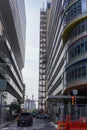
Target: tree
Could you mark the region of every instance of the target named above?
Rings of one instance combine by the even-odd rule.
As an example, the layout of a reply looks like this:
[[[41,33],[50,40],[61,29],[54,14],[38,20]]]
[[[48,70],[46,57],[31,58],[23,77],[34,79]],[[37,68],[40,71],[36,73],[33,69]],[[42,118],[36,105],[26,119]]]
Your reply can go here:
[[[20,105],[15,102],[12,102],[9,107],[9,110],[12,116],[12,112],[16,113],[20,113],[21,112],[21,108]]]

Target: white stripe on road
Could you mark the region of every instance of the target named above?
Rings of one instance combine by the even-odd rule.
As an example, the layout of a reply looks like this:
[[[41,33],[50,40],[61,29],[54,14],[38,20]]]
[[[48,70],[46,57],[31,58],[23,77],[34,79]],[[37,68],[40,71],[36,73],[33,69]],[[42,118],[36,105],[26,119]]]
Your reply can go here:
[[[1,130],[6,130],[10,128],[4,128]],[[12,126],[12,129],[16,129],[18,128],[13,128]]]

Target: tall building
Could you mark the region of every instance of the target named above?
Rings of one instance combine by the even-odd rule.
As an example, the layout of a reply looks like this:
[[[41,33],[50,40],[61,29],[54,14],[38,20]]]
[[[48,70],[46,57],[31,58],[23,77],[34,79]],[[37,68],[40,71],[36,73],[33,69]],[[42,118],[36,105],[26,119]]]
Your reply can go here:
[[[87,94],[87,66],[86,64],[87,60],[86,56],[87,58],[87,1],[85,0],[81,0],[71,1],[73,0],[67,1],[68,0],[64,1],[63,6],[62,4],[64,11],[63,20],[64,24],[62,37],[63,41],[63,45],[67,46],[66,47],[66,63],[64,75],[65,78],[64,83],[65,87],[64,89],[64,93],[70,93],[72,89],[77,89],[78,91],[78,95],[81,96],[86,96]]]
[[[39,90],[38,94],[39,92],[38,99],[39,97],[38,104],[38,108],[40,109],[44,109],[44,104],[43,100],[44,100],[46,96],[45,95],[46,89],[45,91],[46,81],[46,11],[43,7],[43,9],[41,9],[40,14],[40,45],[39,60]]]
[[[64,79],[63,81],[64,76],[65,64],[66,64],[65,59],[66,58],[65,55],[65,50],[66,46],[64,46],[62,37],[63,27],[64,26],[62,18],[63,13],[62,4],[63,1],[59,0],[52,0],[51,3],[51,5],[49,15],[49,20],[47,28],[47,56],[46,73],[46,86],[47,90],[46,88],[47,93],[46,97],[48,110],[51,109],[49,110],[53,109],[51,110],[58,108],[59,104],[61,103],[60,100],[56,99],[57,97],[58,95],[58,97],[63,94],[64,86]]]
[[[38,107],[39,109],[43,109],[44,111],[45,107],[45,102],[44,101],[46,97],[46,58],[47,58],[46,54],[46,50],[47,36],[47,32],[46,34],[47,30],[47,13],[50,7],[50,3],[47,3],[47,9],[44,8],[44,5],[43,7],[40,11],[40,46],[39,51],[40,49],[39,54],[39,83],[38,98]]]
[[[57,111],[58,113],[59,106],[68,103],[68,100],[71,104],[71,97],[74,93],[73,92],[77,93],[77,103],[86,103],[87,87],[87,63],[86,65],[87,59],[87,0],[52,0],[50,10],[47,17],[47,30],[46,34],[47,38],[46,43],[46,49],[47,53],[46,57],[46,100],[48,109]],[[82,100],[83,95],[84,96],[85,96],[84,100]],[[78,91],[73,91],[73,90],[77,90]]]
[[[25,44],[26,28],[26,24],[25,7],[24,0],[0,0],[0,45],[1,43],[0,48],[0,95],[2,100],[5,96],[5,105],[10,104],[10,102],[14,101],[15,100],[21,101],[24,98],[25,86],[23,82],[22,72],[21,72],[24,66],[25,56]],[[1,100],[1,106],[2,104],[3,100],[2,102]]]
[[[32,99],[25,99],[24,104],[24,109],[28,111],[32,111],[36,109],[36,100]]]

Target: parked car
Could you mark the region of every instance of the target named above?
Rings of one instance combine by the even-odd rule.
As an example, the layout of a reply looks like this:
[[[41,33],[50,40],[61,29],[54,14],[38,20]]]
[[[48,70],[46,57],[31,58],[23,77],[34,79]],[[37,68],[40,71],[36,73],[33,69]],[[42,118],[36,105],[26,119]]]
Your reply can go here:
[[[37,114],[37,116],[36,116],[39,120],[40,118],[41,120],[42,116],[41,114]]]
[[[44,119],[49,119],[50,117],[50,115],[44,113],[43,116]]]
[[[17,126],[24,125],[30,125],[28,126],[33,125],[33,115],[32,117],[31,113],[27,112],[22,112],[22,114],[21,112],[17,118]]]

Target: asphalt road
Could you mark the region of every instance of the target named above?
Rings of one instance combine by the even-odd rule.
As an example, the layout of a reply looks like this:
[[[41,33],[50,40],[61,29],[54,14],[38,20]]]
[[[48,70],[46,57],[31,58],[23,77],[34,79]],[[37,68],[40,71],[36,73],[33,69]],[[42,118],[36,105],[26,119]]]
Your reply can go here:
[[[33,126],[22,126],[18,127],[16,123],[16,121],[15,121],[8,126],[1,129],[0,130],[56,130],[56,128],[55,127],[51,125],[49,121],[45,119],[44,120],[40,119],[34,119],[34,121]]]

